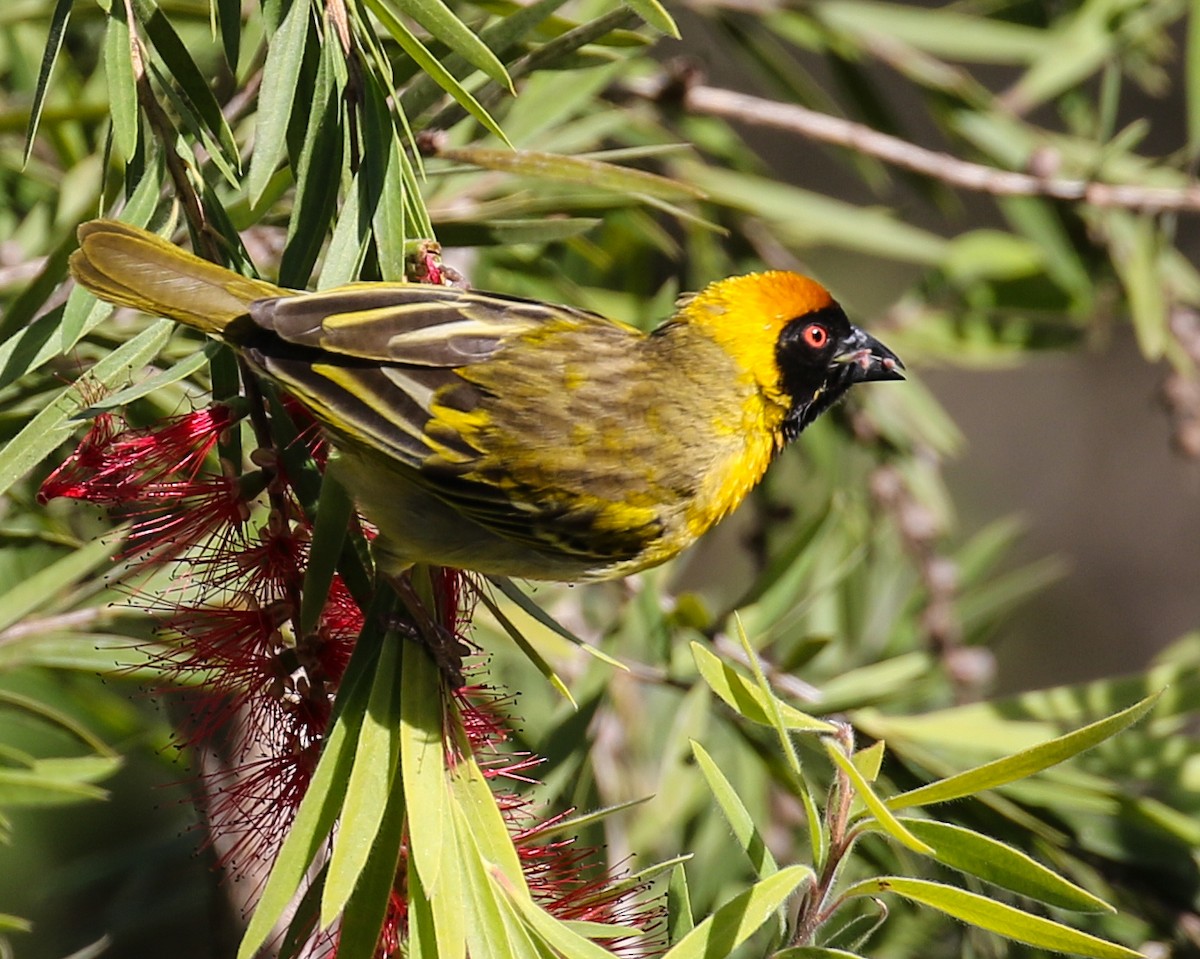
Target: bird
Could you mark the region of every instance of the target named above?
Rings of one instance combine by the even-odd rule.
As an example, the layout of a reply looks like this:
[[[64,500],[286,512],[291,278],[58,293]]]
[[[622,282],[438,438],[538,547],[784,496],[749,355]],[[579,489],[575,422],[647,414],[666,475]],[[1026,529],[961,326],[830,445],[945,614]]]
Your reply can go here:
[[[620,577],[658,565],[682,552],[739,505],[785,446],[858,383],[903,379],[903,364],[892,351],[854,324],[822,284],[794,272],[772,271],[725,278],[679,300],[675,314],[651,332],[582,309],[455,287],[403,282],[358,282],[318,292],[297,291],[245,276],[193,255],[151,232],[110,219],[82,224],[69,268],[77,281],[102,300],[168,318],[228,343],[256,373],[295,397],[323,427],[335,450],[327,469],[350,493],[362,515],[376,528],[377,561],[394,574],[420,562],[521,579],[584,582]]]

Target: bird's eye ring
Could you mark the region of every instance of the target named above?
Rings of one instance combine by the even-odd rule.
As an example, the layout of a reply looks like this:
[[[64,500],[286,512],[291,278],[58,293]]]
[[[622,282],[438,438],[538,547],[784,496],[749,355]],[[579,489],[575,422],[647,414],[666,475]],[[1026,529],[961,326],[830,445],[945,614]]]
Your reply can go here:
[[[805,343],[810,347],[816,349],[821,349],[825,347],[829,340],[829,334],[827,330],[823,325],[816,323],[812,323],[803,329],[803,338]]]

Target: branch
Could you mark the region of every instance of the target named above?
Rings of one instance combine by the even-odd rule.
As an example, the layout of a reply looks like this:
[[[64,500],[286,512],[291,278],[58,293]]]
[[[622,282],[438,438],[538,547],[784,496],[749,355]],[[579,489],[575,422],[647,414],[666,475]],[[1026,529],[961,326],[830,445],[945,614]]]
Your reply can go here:
[[[1031,196],[1086,203],[1098,207],[1111,207],[1145,211],[1200,211],[1200,185],[1177,188],[1114,184],[1009,171],[966,161],[942,152],[930,150],[860,124],[791,104],[786,104],[728,90],[701,85],[688,85],[685,78],[682,84],[669,80],[630,81],[624,88],[633,95],[654,101],[676,99],[686,112],[715,116],[783,130],[814,140],[844,147],[959,188],[1000,196]]]

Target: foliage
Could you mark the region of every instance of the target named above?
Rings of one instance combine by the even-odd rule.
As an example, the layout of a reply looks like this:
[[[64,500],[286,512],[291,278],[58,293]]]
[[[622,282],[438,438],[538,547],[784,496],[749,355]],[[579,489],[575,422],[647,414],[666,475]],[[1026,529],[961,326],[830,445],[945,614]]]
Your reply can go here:
[[[474,286],[591,308],[645,327],[667,314],[678,293],[730,273],[807,264],[916,371],[904,387],[862,393],[807,432],[743,509],[687,558],[624,582],[585,588],[487,586],[473,630],[493,682],[523,694],[508,750],[544,756],[540,785],[521,800],[582,813],[538,832],[606,846],[610,871],[638,859],[616,891],[665,894],[668,956],[1023,955],[1036,948],[1116,958],[1156,940],[1184,952],[1199,898],[1194,747],[1197,641],[1186,637],[1146,675],[987,701],[987,641],[1012,609],[1059,574],[1053,563],[1002,572],[1016,529],[1004,519],[972,535],[959,530],[939,470],[961,439],[919,378],[927,364],[1008,365],[1048,350],[1077,349],[1112,322],[1130,322],[1146,360],[1167,360],[1175,388],[1194,383],[1200,277],[1176,244],[1177,217],[1200,208],[1189,170],[1200,135],[1200,43],[1190,38],[1180,71],[1171,39],[1189,11],[1181,3],[969,4],[937,9],[862,0],[691,3],[422,0],[196,2],[29,0],[2,11],[4,96],[0,157],[0,338],[0,711],[0,808],[97,800],[121,763],[146,773],[168,735],[164,718],[126,702],[126,685],[191,687],[211,678],[174,660],[188,630],[159,635],[145,607],[177,613],[204,591],[169,563],[145,566],[115,545],[128,530],[71,501],[35,502],[45,476],[119,406],[136,437],[161,437],[155,424],[216,399],[255,410],[198,453],[250,483],[256,446],[291,451],[286,491],[267,481],[252,489],[251,533],[286,512],[308,536],[288,650],[317,625],[335,572],[365,614],[379,602],[355,550],[343,550],[347,508],[283,432],[297,427],[274,396],[240,398],[235,359],[158,319],[114,311],[63,282],[78,222],[101,213],[190,238],[198,253],[298,288],[410,276],[438,242]],[[399,887],[405,895],[411,955],[606,955],[605,942],[636,952],[639,931],[610,911],[593,920],[548,912],[530,885],[479,753],[421,646],[369,619],[339,685],[332,726],[307,746],[322,749],[270,880],[254,857],[223,856],[262,896],[240,954],[265,942],[306,874],[316,873],[282,948],[343,916],[339,955],[371,955]],[[122,921],[88,915],[73,928],[27,897],[0,909],[0,930],[50,956],[84,948],[144,949],[175,909],[167,884],[144,883]],[[1183,89],[1188,133],[1164,159],[1138,154],[1149,124],[1121,124],[1130,90]],[[703,38],[776,99],[738,97],[665,60]],[[1198,453],[1196,391],[1174,388],[1171,412],[1183,451]],[[30,875],[20,847],[40,820],[0,820],[11,876]],[[795,160],[770,162],[745,123],[771,127]],[[453,627],[435,577],[414,588]],[[150,855],[173,870],[179,845],[155,843]],[[92,680],[121,663],[118,693]],[[70,881],[104,896],[82,863]],[[962,161],[915,146],[934,138]]]

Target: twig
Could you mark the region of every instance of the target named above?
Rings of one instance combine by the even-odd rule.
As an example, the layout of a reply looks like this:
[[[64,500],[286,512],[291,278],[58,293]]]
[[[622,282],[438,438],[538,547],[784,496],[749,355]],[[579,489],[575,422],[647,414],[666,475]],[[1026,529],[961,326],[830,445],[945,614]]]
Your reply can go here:
[[[1004,170],[976,163],[922,147],[864,125],[802,107],[704,85],[679,84],[672,78],[664,80],[634,80],[622,87],[633,95],[654,101],[676,99],[686,112],[710,115],[783,130],[821,142],[841,146],[957,187],[998,196],[1033,196],[1143,211],[1179,211],[1200,212],[1200,184],[1178,188],[1106,183]]]

